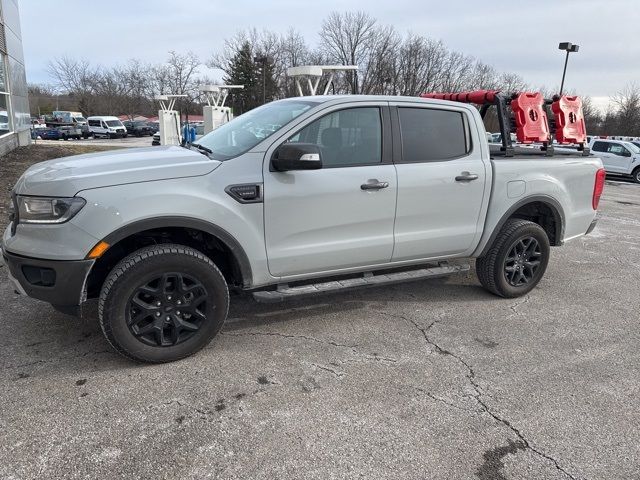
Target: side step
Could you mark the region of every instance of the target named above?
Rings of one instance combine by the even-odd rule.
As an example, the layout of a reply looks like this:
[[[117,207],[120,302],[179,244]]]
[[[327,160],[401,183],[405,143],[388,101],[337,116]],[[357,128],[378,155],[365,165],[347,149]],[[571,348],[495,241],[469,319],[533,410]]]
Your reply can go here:
[[[454,274],[470,270],[470,265],[444,265],[399,272],[377,274],[367,273],[360,277],[290,287],[286,284],[281,285],[275,290],[255,291],[252,295],[255,300],[262,303],[271,303],[282,302],[289,298],[339,291],[371,286],[379,286],[413,281]]]

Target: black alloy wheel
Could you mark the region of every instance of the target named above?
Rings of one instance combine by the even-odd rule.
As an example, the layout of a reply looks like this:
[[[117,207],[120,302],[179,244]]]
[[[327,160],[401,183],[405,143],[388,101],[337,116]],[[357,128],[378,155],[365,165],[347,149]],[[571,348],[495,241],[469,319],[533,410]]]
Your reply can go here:
[[[504,274],[509,284],[515,287],[519,287],[525,285],[533,280],[541,263],[540,259],[542,255],[540,245],[534,237],[531,236],[518,239],[511,247],[504,262]]]
[[[170,272],[153,279],[138,287],[129,300],[127,312],[127,324],[132,334],[139,340],[148,345],[162,347],[178,345],[195,335],[210,314],[212,303],[205,287],[200,281],[184,273]]]

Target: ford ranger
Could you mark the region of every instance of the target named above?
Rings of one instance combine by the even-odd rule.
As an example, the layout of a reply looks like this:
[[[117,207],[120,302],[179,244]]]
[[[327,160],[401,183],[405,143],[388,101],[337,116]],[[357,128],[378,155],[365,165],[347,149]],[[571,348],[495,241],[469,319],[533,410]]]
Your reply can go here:
[[[188,356],[207,345],[222,327],[228,312],[230,289],[249,291],[258,301],[279,301],[300,295],[420,279],[470,269],[451,259],[474,258],[479,281],[489,292],[506,298],[524,295],[539,283],[550,259],[550,248],[592,231],[605,176],[599,158],[577,153],[548,156],[489,149],[481,115],[473,105],[436,99],[374,96],[318,96],[285,99],[261,106],[212,131],[193,145],[129,149],[68,157],[36,164],[24,173],[13,189],[11,221],[2,238],[1,253],[17,292],[49,303],[63,312],[79,315],[86,300],[97,297],[100,325],[108,342],[121,354],[143,362],[167,362]]]

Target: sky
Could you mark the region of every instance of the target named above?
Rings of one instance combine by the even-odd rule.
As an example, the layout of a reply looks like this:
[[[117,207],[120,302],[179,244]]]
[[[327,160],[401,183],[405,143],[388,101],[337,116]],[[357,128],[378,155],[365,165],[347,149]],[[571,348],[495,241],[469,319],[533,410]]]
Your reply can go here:
[[[632,82],[640,81],[640,43],[637,39],[640,28],[640,11],[637,0],[519,0],[465,1],[398,0],[379,2],[368,0],[325,0],[312,2],[289,0],[254,1],[156,0],[111,0],[104,2],[81,0],[20,0],[21,22],[28,83],[52,83],[46,68],[51,58],[65,56],[87,59],[96,65],[113,66],[134,58],[153,63],[163,62],[170,50],[195,52],[204,61],[222,48],[224,39],[232,37],[237,30],[255,28],[285,33],[291,26],[304,35],[310,45],[317,45],[322,19],[331,11],[366,11],[384,25],[392,25],[401,33],[411,32],[443,41],[450,48],[475,57],[500,71],[517,73],[531,86],[559,87],[564,61],[564,52],[558,50],[558,42],[569,41],[580,46],[580,51],[570,55],[565,88],[592,97],[598,108],[605,108],[610,97]],[[200,72],[214,78],[221,78],[221,73],[203,67]]]

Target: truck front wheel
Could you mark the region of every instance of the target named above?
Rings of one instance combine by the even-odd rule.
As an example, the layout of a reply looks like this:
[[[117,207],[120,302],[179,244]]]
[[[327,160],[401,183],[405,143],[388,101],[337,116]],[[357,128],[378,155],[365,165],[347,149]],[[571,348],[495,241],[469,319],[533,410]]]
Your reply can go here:
[[[640,183],[640,167],[638,167],[633,171],[632,176],[633,180],[637,183]]]
[[[142,248],[125,258],[111,271],[101,290],[98,309],[101,328],[108,341],[120,354],[135,360],[154,363],[170,362],[192,355],[208,344],[222,328],[228,312],[229,296],[227,284],[222,274],[213,262],[199,251],[181,245],[165,244]]]
[[[535,223],[520,219],[509,219],[500,231],[486,255],[476,260],[476,270],[479,279],[484,288],[496,295],[509,298],[525,295],[535,287],[544,275],[548,264],[550,253],[550,246],[548,236],[542,227]]]

